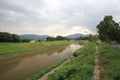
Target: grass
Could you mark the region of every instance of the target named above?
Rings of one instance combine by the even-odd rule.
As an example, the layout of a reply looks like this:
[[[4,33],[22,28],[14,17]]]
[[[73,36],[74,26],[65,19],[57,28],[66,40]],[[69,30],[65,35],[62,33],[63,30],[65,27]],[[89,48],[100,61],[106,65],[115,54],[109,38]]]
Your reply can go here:
[[[61,64],[65,61],[67,60],[65,59],[63,59],[56,62],[56,63],[41,71],[35,74],[30,77],[29,77],[26,79],[24,80],[37,80],[47,73],[48,72],[55,68]]]
[[[93,80],[93,72],[95,63],[94,62],[95,58],[95,54],[94,54],[96,50],[95,47],[95,43],[93,42],[88,42],[88,44],[84,47],[81,49],[80,49],[76,51],[80,54],[76,57],[71,59],[71,61],[66,64],[61,68],[53,74],[49,76],[47,80]]]
[[[99,52],[101,56],[100,57],[101,61],[103,62],[101,63],[104,69],[104,75],[102,80],[120,80],[120,50],[118,49],[112,48],[108,46],[104,45],[99,45]]]
[[[48,41],[44,42],[46,41],[42,42],[38,42],[32,43],[29,42],[25,43],[0,43],[0,55],[4,55],[11,54],[20,53],[28,51],[41,50],[46,49],[44,48],[49,48],[53,47],[60,46],[71,43],[67,41],[52,41],[46,42]]]
[[[93,80],[93,74],[95,63],[95,54],[94,54],[96,50],[95,48],[96,46],[94,42],[89,42],[82,48],[77,50],[74,54],[76,57],[72,58],[70,61],[57,71],[54,74],[50,75],[49,76],[47,80]],[[108,46],[101,44],[103,45],[98,45],[98,50],[100,54],[101,65],[103,68],[103,73],[104,75],[102,80],[120,80],[120,51],[119,49],[112,48]],[[25,80],[36,80],[41,77],[46,73],[50,71],[51,70],[64,62],[64,60],[59,63],[55,64],[40,72]]]

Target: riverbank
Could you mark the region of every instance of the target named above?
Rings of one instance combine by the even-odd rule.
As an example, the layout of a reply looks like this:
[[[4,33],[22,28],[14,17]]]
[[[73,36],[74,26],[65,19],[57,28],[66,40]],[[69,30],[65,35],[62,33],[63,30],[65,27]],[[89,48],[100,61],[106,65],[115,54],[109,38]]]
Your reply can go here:
[[[49,75],[49,77],[45,80],[69,80],[67,79],[72,80],[120,80],[120,61],[119,63],[120,55],[120,50],[118,49],[113,48],[109,46],[101,44],[100,45],[96,44],[94,43],[96,42],[88,42],[83,48],[76,51],[74,55],[77,57],[71,59],[70,62],[69,62],[53,74]]]
[[[46,79],[49,80],[56,80],[63,79],[61,80],[70,79],[76,80],[81,79],[77,77],[81,77],[82,78],[82,80],[90,80],[91,77],[91,80],[92,80],[93,75],[91,74],[93,74],[94,66],[94,57],[95,47],[95,43],[93,42],[89,42],[89,43],[84,46],[86,47],[83,47],[83,48],[76,51],[77,52],[74,52],[78,54],[79,52],[79,56],[75,57],[76,58],[71,58],[71,60],[60,68],[59,69],[58,71],[54,71],[56,72],[52,74],[51,73],[49,77],[48,75]],[[49,72],[49,71],[53,70],[58,66],[65,62],[65,58],[64,60],[61,60],[59,61],[53,65],[47,68],[36,74],[35,74],[32,76],[26,79],[27,80],[36,80],[40,79],[40,78],[45,76],[47,72],[48,74]],[[71,75],[74,75],[74,77],[72,76],[71,78]],[[80,56],[81,54],[82,52],[82,56]],[[93,49],[90,48],[92,47]],[[80,76],[84,76],[82,77]],[[87,76],[87,79],[86,78]]]
[[[1,56],[6,55],[17,54],[21,54],[26,52],[30,52],[44,50],[45,49],[46,51],[46,49],[59,46],[66,45],[70,44],[72,42],[66,41],[47,41],[49,42],[45,41],[44,42],[40,42],[30,43],[0,43],[0,56],[3,55]]]
[[[84,47],[76,51],[77,55],[76,57],[71,59],[70,61],[57,71],[53,74],[49,76],[47,80],[93,80],[93,74],[95,62],[94,63],[95,59],[95,56],[96,46],[94,42],[88,42]]]
[[[70,57],[73,53],[74,51],[80,48],[81,48],[81,46],[75,43],[73,43],[71,44],[69,46],[69,44],[58,46],[60,47],[55,47],[47,50],[41,51],[34,53],[29,53],[12,55],[8,56],[0,57],[0,74],[1,72],[0,76],[0,80],[24,80],[28,77],[33,75],[34,74],[39,72],[43,70],[51,65],[53,65],[55,62],[60,60],[66,58]]]
[[[53,69],[57,67],[66,61],[68,59],[62,59],[58,61],[52,65],[41,71],[35,74],[34,74],[31,76],[25,79],[26,80],[37,80],[42,77],[47,73]]]
[[[103,74],[103,79],[101,80],[120,80],[120,49],[113,48],[104,44],[100,45],[97,47],[99,48],[98,51],[100,53],[100,57],[99,57],[101,61],[101,64],[104,70],[103,72],[104,76]]]

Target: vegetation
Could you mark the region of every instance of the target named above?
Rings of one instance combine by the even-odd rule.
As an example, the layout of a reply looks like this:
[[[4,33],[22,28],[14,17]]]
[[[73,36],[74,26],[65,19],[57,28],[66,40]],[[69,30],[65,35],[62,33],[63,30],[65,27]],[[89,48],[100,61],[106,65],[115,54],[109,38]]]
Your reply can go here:
[[[112,16],[105,16],[102,22],[101,20],[100,22],[97,26],[98,31],[100,39],[103,41],[108,41],[106,42],[115,41],[119,43],[120,43],[120,37],[119,39],[120,35],[120,27],[118,23],[113,20]]]
[[[106,45],[101,44],[103,45],[99,45],[99,51],[100,55],[101,65],[103,68],[103,73],[104,75],[102,80],[120,80],[120,61],[119,63],[120,57],[120,50],[113,48],[110,47]],[[103,41],[109,42],[114,41],[118,43],[120,43],[120,37],[119,39],[120,35],[120,27],[118,23],[113,20],[112,16],[105,16],[103,20],[103,21],[100,22],[97,26],[98,31],[100,39]]]
[[[22,39],[22,42],[30,42],[32,40],[28,39]]]
[[[58,40],[56,41],[60,40],[58,41],[63,40],[68,40],[68,38],[61,36],[57,36],[56,38],[52,37],[47,37],[47,41],[53,41]]]
[[[63,59],[56,62],[56,63],[41,71],[35,74],[30,77],[29,77],[25,80],[37,80],[48,72],[55,68],[61,64],[65,61],[67,60],[65,59]]]
[[[49,41],[54,41],[57,40],[53,37],[47,37],[46,40]]]
[[[8,54],[19,53],[28,51],[41,50],[54,47],[55,49],[56,46],[60,46],[65,45],[71,43],[67,41],[55,41],[51,42],[47,41],[48,42],[44,41],[44,43],[42,40],[41,42],[29,43],[31,42],[27,43],[29,42],[23,43],[0,43],[0,55],[4,55]]]
[[[96,37],[97,39],[96,35],[90,35],[88,36],[81,36],[76,39],[77,40],[84,40],[95,41]]]
[[[21,40],[18,35],[14,34],[12,34],[5,32],[0,32],[0,42],[20,42]]]
[[[67,40],[67,38],[62,36],[58,36],[57,35],[56,40]]]
[[[9,33],[7,32],[0,32],[0,42],[29,42],[33,39],[26,39],[28,38],[21,39],[18,35]],[[65,37],[61,36],[57,36],[56,38],[52,37],[47,37],[46,40],[49,41],[57,41],[60,40],[58,41],[65,40],[69,40]],[[39,39],[36,41],[40,42],[42,40]]]
[[[104,45],[99,45],[99,52],[101,56],[100,57],[101,61],[101,65],[103,66],[104,71],[104,75],[102,80],[120,80],[120,50],[112,48],[108,46]]]
[[[81,36],[76,39],[78,40],[89,40],[89,36]]]
[[[72,61],[69,62],[53,74],[49,76],[47,80],[93,80],[93,74],[94,66],[95,54],[94,56],[95,50],[95,44],[94,42],[90,42],[81,49],[77,50],[77,54],[78,52],[79,54],[80,55],[74,58],[70,60]]]

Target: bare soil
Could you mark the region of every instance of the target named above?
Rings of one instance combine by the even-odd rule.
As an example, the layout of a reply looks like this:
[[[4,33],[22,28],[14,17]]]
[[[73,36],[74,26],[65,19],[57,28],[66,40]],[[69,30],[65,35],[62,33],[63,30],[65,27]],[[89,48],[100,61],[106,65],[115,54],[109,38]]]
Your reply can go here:
[[[103,71],[104,71],[101,65],[100,56],[100,54],[98,52],[98,47],[96,46],[95,61],[95,65],[94,72],[94,80],[102,80],[103,75]]]

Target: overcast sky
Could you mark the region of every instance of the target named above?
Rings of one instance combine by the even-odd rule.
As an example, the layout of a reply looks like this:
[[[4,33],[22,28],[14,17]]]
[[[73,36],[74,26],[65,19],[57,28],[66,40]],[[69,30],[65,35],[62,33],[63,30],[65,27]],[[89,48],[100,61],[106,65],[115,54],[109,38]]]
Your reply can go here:
[[[19,34],[46,34],[54,36],[58,35],[62,35],[64,36],[70,34],[79,33],[90,34],[88,33],[95,34],[96,32],[96,25],[100,22],[98,21],[102,20],[105,15],[112,15],[115,21],[118,22],[120,21],[120,0],[0,0],[0,31],[5,32],[7,32]]]

